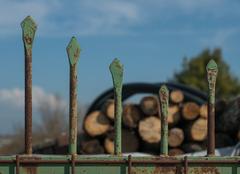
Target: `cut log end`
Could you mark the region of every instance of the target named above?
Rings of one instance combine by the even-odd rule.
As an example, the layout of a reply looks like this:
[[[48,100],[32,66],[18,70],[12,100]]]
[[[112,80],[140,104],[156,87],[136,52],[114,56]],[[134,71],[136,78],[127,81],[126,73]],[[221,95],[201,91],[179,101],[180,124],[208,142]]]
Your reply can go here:
[[[136,128],[138,125],[139,121],[141,117],[141,113],[137,106],[132,104],[126,104],[125,106],[124,104],[123,111],[123,124],[128,127],[131,128]]]
[[[172,103],[174,103],[178,104],[183,102],[184,98],[183,92],[180,90],[173,90],[170,94],[170,99]]]
[[[168,141],[170,147],[177,147],[179,146],[183,143],[184,139],[184,133],[182,129],[178,128],[173,128],[169,130]]]
[[[97,139],[93,139],[93,140],[86,141],[81,143],[80,147],[81,147],[80,149],[82,154],[100,154],[104,153],[104,149],[103,148],[100,144],[100,143]]]
[[[179,110],[180,112],[179,106],[175,105],[174,106],[170,106],[168,109],[168,119],[167,117],[168,121],[168,125],[171,127],[175,126],[180,120],[180,114]]]
[[[107,100],[102,109],[103,113],[109,118],[112,120],[114,120],[115,114],[115,104],[113,99],[108,99],[110,100]]]
[[[158,143],[160,141],[161,137],[161,122],[159,118],[152,116],[146,118],[145,119],[140,121],[139,126],[139,134],[143,140],[149,143]]]
[[[192,102],[188,102],[186,103],[185,103],[183,107],[182,114],[183,118],[187,120],[193,120],[197,118],[199,114],[200,110],[200,108],[196,103]]]
[[[157,97],[153,96],[146,96],[145,98],[144,96],[140,102],[140,106],[142,110],[144,113],[145,114],[149,116],[156,115],[158,114],[158,102]]]
[[[199,120],[194,121],[192,125],[191,124],[190,133],[191,139],[195,141],[204,141],[206,139],[207,135],[207,120],[202,118],[197,119]]]
[[[200,108],[200,115],[201,117],[206,119],[208,116],[208,105],[207,104],[203,104]]]
[[[135,133],[132,131],[128,131],[130,130],[123,129],[122,132],[122,152],[126,153],[127,152],[137,152],[139,148],[139,140]],[[114,133],[112,132],[105,138],[104,143],[104,147],[107,153],[112,154],[114,154]]]
[[[105,134],[110,128],[111,127],[110,122],[106,116],[99,111],[95,111],[86,116],[86,118],[84,122],[84,127],[88,135],[92,136],[92,137],[100,135]]]

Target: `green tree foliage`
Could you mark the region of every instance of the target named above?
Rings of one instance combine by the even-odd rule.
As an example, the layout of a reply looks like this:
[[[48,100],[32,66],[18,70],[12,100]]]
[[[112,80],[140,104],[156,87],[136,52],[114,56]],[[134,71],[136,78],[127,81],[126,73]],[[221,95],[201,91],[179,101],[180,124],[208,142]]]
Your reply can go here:
[[[174,81],[184,84],[186,84],[201,90],[207,92],[208,88],[206,78],[206,68],[205,68],[210,59],[214,59],[218,65],[218,69],[219,69],[218,73],[216,89],[216,94],[218,98],[227,98],[240,94],[240,84],[239,79],[232,74],[231,74],[229,66],[224,60],[222,56],[221,49],[216,49],[212,51],[208,49],[207,49],[203,51],[203,52],[196,56],[191,58],[192,59],[184,58],[182,66],[182,70],[174,74]]]

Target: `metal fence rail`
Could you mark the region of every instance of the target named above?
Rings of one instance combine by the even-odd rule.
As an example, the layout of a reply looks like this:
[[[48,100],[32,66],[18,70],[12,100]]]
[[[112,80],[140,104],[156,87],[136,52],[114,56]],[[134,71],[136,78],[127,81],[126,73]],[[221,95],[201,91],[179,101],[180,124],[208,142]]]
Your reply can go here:
[[[113,79],[115,106],[115,138],[114,155],[102,155],[98,156],[82,155],[77,155],[77,65],[80,54],[80,47],[75,37],[73,37],[67,47],[67,51],[70,65],[70,90],[69,119],[69,154],[63,155],[42,155],[32,154],[32,46],[36,29],[36,25],[32,18],[27,16],[21,24],[23,32],[23,39],[25,55],[25,154],[9,156],[0,156],[0,174],[67,174],[69,173],[74,174],[78,173],[85,174],[145,174],[231,174],[240,174],[240,157],[215,157],[215,90],[217,73],[218,71],[217,65],[212,59],[208,64],[206,69],[209,88],[208,101],[208,141],[207,156],[203,157],[168,157],[168,125],[167,121],[168,110],[169,92],[165,84],[160,88],[159,93],[161,116],[161,147],[160,145],[161,153],[159,156],[149,156],[145,157],[122,154],[121,147],[121,131],[122,109],[122,93],[123,71],[123,66],[118,59],[114,59],[109,68]]]

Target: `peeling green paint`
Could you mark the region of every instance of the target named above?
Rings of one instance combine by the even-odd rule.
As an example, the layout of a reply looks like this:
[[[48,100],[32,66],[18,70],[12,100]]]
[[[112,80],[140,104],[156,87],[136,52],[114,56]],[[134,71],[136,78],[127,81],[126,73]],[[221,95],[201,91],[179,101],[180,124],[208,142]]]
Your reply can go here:
[[[114,59],[109,68],[112,75],[113,84],[114,88],[115,104],[115,120],[114,124],[115,130],[115,139],[114,148],[114,152],[116,155],[120,155],[121,153],[121,131],[122,125],[121,127],[122,113],[122,91],[123,73],[123,66],[118,59]]]
[[[168,155],[168,120],[168,114],[169,96],[169,91],[166,85],[162,85],[159,91],[160,106],[161,116],[161,149],[161,155]]]

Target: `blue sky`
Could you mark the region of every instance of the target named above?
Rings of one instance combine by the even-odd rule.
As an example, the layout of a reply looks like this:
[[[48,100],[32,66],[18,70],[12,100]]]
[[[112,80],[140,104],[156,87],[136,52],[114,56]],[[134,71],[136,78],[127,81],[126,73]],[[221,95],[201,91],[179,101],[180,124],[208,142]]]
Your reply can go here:
[[[0,132],[11,130],[13,124],[23,121],[23,107],[24,62],[20,23],[27,15],[31,15],[38,25],[33,50],[33,82],[35,95],[34,102],[35,109],[42,100],[47,101],[54,105],[53,94],[59,94],[62,98],[64,104],[68,103],[68,63],[66,51],[66,47],[71,37],[76,36],[81,46],[82,51],[80,57],[78,74],[79,82],[79,101],[83,104],[91,103],[97,95],[112,86],[111,78],[108,67],[114,57],[118,57],[124,65],[125,71],[124,82],[160,82],[171,78],[174,72],[180,70],[182,58],[198,55],[204,49],[218,47],[222,48],[225,60],[230,66],[232,72],[240,78],[240,43],[240,1],[236,0],[229,1],[225,0],[170,0],[100,0],[81,0],[77,1],[49,0],[0,0],[0,77],[1,81],[0,86],[0,119],[6,122],[1,121]]]

